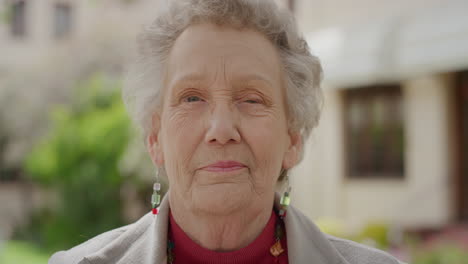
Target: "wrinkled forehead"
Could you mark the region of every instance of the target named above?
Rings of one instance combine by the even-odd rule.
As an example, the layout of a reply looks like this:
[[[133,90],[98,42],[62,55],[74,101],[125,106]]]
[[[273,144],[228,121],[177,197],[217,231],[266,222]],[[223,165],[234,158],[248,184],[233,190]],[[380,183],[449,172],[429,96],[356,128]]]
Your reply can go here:
[[[277,50],[265,36],[258,32],[248,29],[241,30],[225,26],[219,26],[211,24],[197,24],[189,27],[179,36],[171,50],[167,63],[166,80],[166,85],[170,86],[175,82],[182,80],[205,80],[209,81],[221,77],[233,81],[250,79],[268,82],[274,86],[281,86],[281,66]]]

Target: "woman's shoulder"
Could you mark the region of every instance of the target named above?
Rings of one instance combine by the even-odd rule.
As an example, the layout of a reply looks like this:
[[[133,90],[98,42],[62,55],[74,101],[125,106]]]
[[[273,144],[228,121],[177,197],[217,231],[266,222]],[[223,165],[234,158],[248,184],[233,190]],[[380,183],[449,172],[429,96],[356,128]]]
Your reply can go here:
[[[396,258],[383,251],[360,244],[352,241],[331,236],[322,232],[310,219],[292,206],[288,213],[288,218],[286,231],[289,238],[291,234],[291,241],[300,251],[295,252],[295,256],[299,256],[300,262],[306,261],[308,259],[314,259],[316,263],[326,263],[330,260],[335,263],[354,264],[401,264]],[[309,245],[307,249],[302,245]],[[288,251],[290,241],[288,238]],[[296,250],[294,247],[290,250]]]
[[[59,264],[68,263],[72,264],[79,263],[87,255],[95,252],[101,249],[119,237],[123,233],[127,230],[129,226],[124,226],[122,227],[108,231],[90,239],[85,242],[67,250],[56,252],[49,260],[48,264]]]
[[[86,256],[99,252],[120,240],[127,240],[128,235],[132,236],[137,234],[134,229],[139,226],[141,230],[141,226],[146,224],[144,220],[148,218],[148,214],[143,217],[139,219],[137,222],[124,226],[111,230],[96,236],[90,239],[85,242],[67,250],[57,252],[51,256],[47,264],[87,264],[89,263]]]

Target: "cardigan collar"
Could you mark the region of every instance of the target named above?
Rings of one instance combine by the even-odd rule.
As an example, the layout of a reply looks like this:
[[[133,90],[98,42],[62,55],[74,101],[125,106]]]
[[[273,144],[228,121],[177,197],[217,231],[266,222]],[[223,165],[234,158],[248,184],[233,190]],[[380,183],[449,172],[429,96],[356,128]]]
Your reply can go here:
[[[85,257],[79,264],[94,264],[115,263],[119,264],[128,263],[132,259],[131,263],[152,264],[161,264],[167,262],[166,249],[167,251],[167,236],[169,216],[169,202],[168,195],[166,194],[161,203],[158,215],[153,216],[150,212],[133,224],[129,226],[127,230],[116,239],[100,250]],[[292,206],[289,206],[287,214],[284,220],[287,237],[289,263],[293,264],[298,263],[333,264],[349,264],[333,246],[321,231],[310,221],[305,216]],[[275,207],[279,206],[280,195],[276,192],[275,197]]]

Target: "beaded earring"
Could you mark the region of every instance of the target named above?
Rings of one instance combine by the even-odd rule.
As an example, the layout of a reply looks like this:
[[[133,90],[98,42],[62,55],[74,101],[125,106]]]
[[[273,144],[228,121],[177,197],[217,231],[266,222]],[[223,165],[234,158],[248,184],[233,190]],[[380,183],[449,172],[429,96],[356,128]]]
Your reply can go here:
[[[289,178],[288,174],[285,175],[286,185],[286,189],[282,195],[280,199],[280,203],[279,208],[278,215],[280,219],[281,220],[277,222],[275,229],[275,237],[276,243],[270,248],[270,252],[275,258],[275,263],[278,263],[279,259],[277,258],[285,251],[283,247],[282,248],[281,240],[284,235],[282,224],[286,215],[288,207],[290,203],[290,196],[291,188],[289,184]]]
[[[290,202],[290,197],[291,187],[289,183],[289,176],[287,173],[285,177],[286,181],[286,189],[284,193],[282,195],[280,199],[279,217],[283,219],[286,215],[288,206],[289,206]]]
[[[161,185],[159,179],[159,169],[158,167],[156,174],[156,181],[153,185],[153,193],[151,197],[152,210],[152,214],[155,215],[159,214],[158,213],[158,208],[160,204],[161,200],[160,189],[161,191]]]

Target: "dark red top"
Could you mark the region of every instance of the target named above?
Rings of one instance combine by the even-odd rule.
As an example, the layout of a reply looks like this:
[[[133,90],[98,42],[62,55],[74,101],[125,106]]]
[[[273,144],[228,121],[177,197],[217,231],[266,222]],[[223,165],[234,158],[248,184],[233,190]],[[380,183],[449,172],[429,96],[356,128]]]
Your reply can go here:
[[[257,264],[270,264],[274,263],[287,264],[288,260],[286,239],[286,235],[282,237],[281,244],[285,251],[276,258],[270,254],[270,249],[276,241],[275,236],[275,226],[277,221],[280,221],[275,212],[272,211],[271,217],[261,234],[249,245],[241,249],[229,252],[218,252],[206,249],[200,246],[190,239],[178,225],[170,213],[170,220],[169,237],[174,243],[174,249],[172,250],[174,258],[174,264],[184,264],[188,263],[193,264],[203,263],[210,264]],[[286,234],[284,226],[282,226],[283,232]]]

